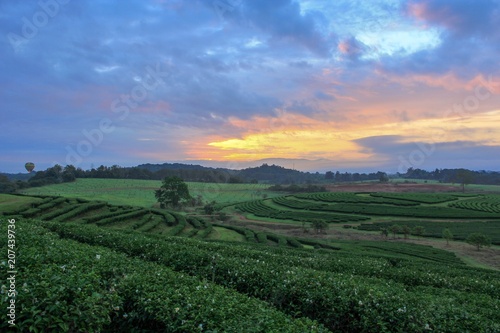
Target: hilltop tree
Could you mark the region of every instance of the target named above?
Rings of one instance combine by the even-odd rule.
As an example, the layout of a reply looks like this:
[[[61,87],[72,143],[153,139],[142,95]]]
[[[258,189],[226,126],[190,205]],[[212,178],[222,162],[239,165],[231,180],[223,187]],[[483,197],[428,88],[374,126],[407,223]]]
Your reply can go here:
[[[451,231],[447,228],[445,228],[442,233],[443,238],[446,239],[447,243],[447,245],[449,245],[449,241],[454,239],[452,238],[454,237]]]
[[[466,242],[471,245],[476,246],[478,251],[484,246],[490,247],[491,243],[491,239],[489,238],[485,235],[481,233],[472,233],[467,237]]]
[[[187,201],[191,199],[188,188],[187,184],[179,177],[174,176],[172,177],[166,177],[163,182],[162,186],[157,190],[155,192],[155,197],[162,207],[164,207],[170,204],[174,207],[176,207],[184,201]]]

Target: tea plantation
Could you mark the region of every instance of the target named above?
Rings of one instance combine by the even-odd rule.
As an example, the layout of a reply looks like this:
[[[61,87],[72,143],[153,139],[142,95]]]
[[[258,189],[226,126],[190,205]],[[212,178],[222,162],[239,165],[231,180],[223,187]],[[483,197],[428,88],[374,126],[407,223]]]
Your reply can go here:
[[[363,241],[330,243],[261,232],[247,228],[217,224],[210,220],[170,211],[115,205],[75,198],[10,196],[19,199],[20,205],[0,205],[2,212],[0,231],[5,236],[8,229],[15,229],[16,304],[16,327],[11,327],[6,319],[0,323],[0,331],[53,332],[428,332],[500,332],[500,272],[468,267],[452,253],[426,246],[391,242]],[[305,221],[324,218],[330,222],[356,221],[363,224],[372,217],[368,214],[343,213],[330,209],[332,205],[350,204],[410,208],[432,207],[489,214],[496,213],[448,206],[453,204],[481,198],[452,196],[421,199],[418,195],[393,197],[365,194],[300,194],[237,204],[240,209],[253,209],[252,214],[273,214],[273,219]],[[240,235],[242,242],[217,241],[210,237],[216,228]],[[1,297],[4,310],[12,298],[7,285],[3,285]],[[4,273],[9,271],[10,260],[0,261]],[[0,244],[5,250],[9,247],[8,237],[1,237]]]

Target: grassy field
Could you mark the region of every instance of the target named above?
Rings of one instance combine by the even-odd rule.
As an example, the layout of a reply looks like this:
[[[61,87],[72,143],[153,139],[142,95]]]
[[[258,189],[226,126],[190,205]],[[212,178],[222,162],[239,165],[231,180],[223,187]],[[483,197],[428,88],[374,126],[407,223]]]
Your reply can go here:
[[[161,181],[143,180],[103,179],[78,179],[74,182],[27,189],[21,192],[30,195],[49,195],[107,201],[111,204],[122,205],[132,205],[144,207],[152,207],[156,202],[153,192],[161,186]],[[260,184],[230,184],[187,182],[191,196],[196,197],[200,195],[203,201],[215,201],[219,203],[238,202],[261,198],[265,195],[272,197],[280,195],[279,193],[267,191],[268,185]]]

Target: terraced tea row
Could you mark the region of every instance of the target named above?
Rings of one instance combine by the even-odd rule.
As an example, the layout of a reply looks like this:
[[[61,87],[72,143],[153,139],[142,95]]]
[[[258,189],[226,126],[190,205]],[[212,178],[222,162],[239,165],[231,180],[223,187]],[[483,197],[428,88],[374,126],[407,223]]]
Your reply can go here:
[[[369,218],[361,216],[355,216],[343,214],[300,211],[295,211],[283,209],[283,210],[273,208],[267,205],[265,200],[257,200],[239,204],[235,207],[245,212],[251,213],[257,216],[278,219],[286,219],[303,222],[324,221],[334,223],[351,222],[368,220]],[[287,199],[281,199],[284,197],[279,197],[282,201]]]
[[[295,195],[296,198],[308,200],[324,202],[331,203],[355,203],[378,204],[387,204],[401,206],[414,206],[419,204],[405,200],[386,198],[382,197],[378,197],[366,194],[355,193],[333,192],[321,192],[319,193],[313,193],[301,194]]]
[[[94,202],[81,199],[74,199],[55,197],[48,197],[40,201],[16,210],[12,210],[2,213],[6,216],[19,215],[26,218],[35,217],[46,221],[73,222],[87,224],[95,224],[102,227],[123,230],[133,230],[144,233],[152,233],[170,236],[177,236],[203,238],[211,238],[214,231],[212,224],[208,219],[199,219],[193,216],[186,216],[175,212],[156,209],[147,209],[139,207],[109,205],[103,202]],[[233,231],[244,236],[246,241],[256,241],[270,245],[297,247],[308,245],[325,248],[332,248],[322,242],[310,241],[299,242],[294,238],[259,232],[255,233],[251,229],[235,227],[219,223],[216,227]]]
[[[326,328],[307,318],[294,318],[279,311],[265,302],[244,295],[202,279],[173,271],[165,266],[130,257],[100,246],[93,246],[70,240],[64,240],[40,226],[18,220],[16,224],[17,238],[19,246],[16,282],[16,331],[23,332],[197,332],[240,331],[246,327],[263,332],[326,332]],[[4,332],[13,331],[6,319],[0,322],[0,330]],[[2,285],[2,303],[6,308],[7,292]],[[1,237],[0,244],[4,249],[7,244],[7,238]],[[1,223],[1,232],[6,235],[6,223]],[[3,261],[2,269],[8,270]]]
[[[382,198],[398,200],[402,200],[419,203],[430,204],[436,204],[441,203],[458,200],[458,196],[453,194],[433,193],[372,193],[371,196],[379,198]]]
[[[469,199],[451,203],[448,205],[451,207],[460,208],[462,209],[478,211],[492,213],[500,213],[500,196],[480,196],[482,197]]]
[[[289,314],[300,314],[319,321],[332,331],[349,332],[370,331],[374,326],[383,331],[419,332],[428,329],[443,332],[462,332],[466,330],[477,332],[494,332],[500,329],[499,273],[483,270],[471,269],[458,265],[440,263],[435,265],[425,259],[409,261],[401,258],[396,265],[386,260],[357,254],[344,253],[337,255],[290,249],[284,252],[270,248],[252,250],[245,246],[237,246],[203,242],[184,238],[170,238],[161,243],[154,237],[137,234],[126,234],[85,225],[46,223],[44,225],[64,238],[70,238],[93,245],[105,246],[124,253],[159,263],[175,270],[212,281],[224,287],[265,300],[277,309]]]
[[[452,198],[458,199],[449,195],[424,194],[386,194],[391,198],[384,198],[384,194],[371,194],[382,196],[379,203],[370,202],[371,198],[359,196],[359,201],[355,202],[356,195],[345,196],[321,193],[276,197],[272,199],[252,201],[236,205],[237,209],[262,217],[310,222],[321,220],[329,222],[355,222],[369,219],[368,216],[391,216],[442,219],[495,219],[500,218],[500,212],[495,211],[498,198],[488,201],[489,207],[495,207],[488,211],[476,209],[476,210],[442,206],[430,205],[430,201],[434,204],[448,201]],[[408,205],[403,205],[393,202],[389,205],[380,203],[386,200],[403,200],[401,199],[416,201]],[[332,201],[337,197],[348,198],[343,202]],[[329,202],[319,200],[329,198]],[[416,203],[417,201],[426,202],[426,204]],[[430,197],[425,200],[426,195]],[[392,198],[395,196],[400,199]]]

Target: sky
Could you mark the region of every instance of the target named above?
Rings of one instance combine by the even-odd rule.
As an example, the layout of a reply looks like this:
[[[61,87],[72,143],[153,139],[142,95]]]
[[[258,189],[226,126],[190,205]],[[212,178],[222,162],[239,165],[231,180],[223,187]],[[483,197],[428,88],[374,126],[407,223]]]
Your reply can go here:
[[[24,172],[24,162],[34,162],[38,171],[57,164],[71,164],[84,169],[106,165],[132,166],[144,163],[183,162],[237,169],[268,162],[307,171],[404,172],[410,167],[431,170],[438,168],[467,168],[477,170],[500,170],[500,0],[335,0],[160,0],[88,1],[66,0],[0,1],[0,172]]]

